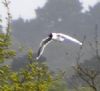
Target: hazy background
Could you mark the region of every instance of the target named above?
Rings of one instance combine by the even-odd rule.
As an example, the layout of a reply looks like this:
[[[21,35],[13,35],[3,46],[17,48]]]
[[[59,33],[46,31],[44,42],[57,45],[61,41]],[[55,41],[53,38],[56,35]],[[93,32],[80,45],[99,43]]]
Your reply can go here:
[[[47,0],[49,1],[44,1],[44,3],[37,6],[37,8],[35,5],[33,12],[24,12],[22,15],[20,12],[19,16],[15,16],[13,20],[12,27],[13,38],[14,44],[13,44],[15,49],[18,49],[19,46],[22,46],[27,49],[28,48],[32,48],[34,53],[36,53],[39,47],[39,44],[43,38],[47,37],[48,33],[53,32],[61,32],[69,35],[76,38],[81,41],[82,41],[85,34],[87,36],[87,40],[84,47],[83,54],[85,51],[85,54],[82,59],[90,58],[92,56],[88,53],[90,53],[93,51],[89,48],[88,41],[89,41],[93,42],[94,40],[95,24],[98,24],[98,26],[100,25],[100,11],[99,13],[100,7],[99,0],[92,0],[95,1],[91,3],[90,0],[87,1],[87,4],[86,1],[86,0]],[[75,58],[76,57],[79,50],[79,46],[77,44],[69,43],[68,44],[58,43],[53,42],[47,46],[43,54],[44,57],[46,57],[47,63],[51,69],[68,69],[73,65],[76,63]],[[19,61],[15,63],[18,67],[19,64],[24,64],[24,59],[23,62],[19,62]],[[24,2],[20,2],[21,5],[18,6],[23,7],[24,4],[25,6]],[[23,54],[23,57],[20,58],[23,58],[24,56],[25,52],[19,54],[22,56]],[[33,16],[28,16],[28,13],[35,15]],[[98,27],[98,35],[100,34],[99,27]],[[29,8],[28,10],[31,11],[33,10]],[[22,8],[23,11],[26,11],[24,10],[26,9]],[[34,2],[34,0],[33,0],[33,4]],[[27,0],[26,4],[28,2]]]

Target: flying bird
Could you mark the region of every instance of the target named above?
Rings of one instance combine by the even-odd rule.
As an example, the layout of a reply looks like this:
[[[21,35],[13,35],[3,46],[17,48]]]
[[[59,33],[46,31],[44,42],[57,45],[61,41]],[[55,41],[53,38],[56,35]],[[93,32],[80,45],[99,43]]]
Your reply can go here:
[[[40,44],[40,46],[37,53],[36,60],[38,60],[43,53],[45,47],[52,41],[57,41],[64,42],[68,42],[68,40],[78,44],[81,45],[83,45],[81,44],[83,43],[78,40],[68,35],[61,33],[50,33],[47,38],[43,39]]]

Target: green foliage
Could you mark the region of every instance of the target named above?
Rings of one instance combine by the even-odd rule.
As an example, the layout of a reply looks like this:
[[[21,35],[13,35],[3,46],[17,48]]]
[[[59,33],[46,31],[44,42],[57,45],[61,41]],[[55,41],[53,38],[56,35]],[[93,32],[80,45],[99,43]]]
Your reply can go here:
[[[8,35],[8,37],[4,34],[0,34],[0,62],[4,62],[5,59],[10,58],[16,55],[16,52],[13,50],[12,50],[9,48],[11,44],[10,37]],[[7,41],[6,39],[7,37]]]
[[[2,67],[0,71],[0,79],[1,77],[0,90],[3,91],[48,91],[49,87],[51,86],[54,79],[53,78],[55,77],[53,77],[48,69],[48,68],[44,63],[40,63],[36,61],[33,60],[34,62],[30,64],[31,63],[29,63],[25,69],[22,69],[18,72],[12,72],[9,68],[5,67]],[[28,60],[30,61],[30,59]],[[29,57],[29,54],[28,55]]]
[[[27,56],[28,63],[25,68],[26,69],[21,68],[23,69],[19,69],[21,70],[17,72],[13,72],[8,66],[1,66],[0,69],[0,91],[49,91],[50,88],[54,86],[55,85],[55,86],[60,86],[56,84],[57,85],[54,84],[57,83],[58,79],[61,79],[61,74],[57,75],[59,74],[53,75],[55,74],[51,74],[51,72],[48,68],[45,63],[41,63],[33,59],[32,56],[33,53],[31,49],[30,49]],[[58,91],[58,88],[54,88],[57,89]],[[61,90],[64,91],[66,90]]]

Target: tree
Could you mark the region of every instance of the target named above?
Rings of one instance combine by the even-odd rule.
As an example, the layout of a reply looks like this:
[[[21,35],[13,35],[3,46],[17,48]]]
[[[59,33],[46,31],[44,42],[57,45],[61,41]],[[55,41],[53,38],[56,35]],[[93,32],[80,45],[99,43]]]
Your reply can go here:
[[[96,23],[95,28],[95,38],[94,36],[95,43],[95,47],[92,47],[94,46],[90,43],[89,43],[91,48],[96,51],[94,51],[95,53],[95,54],[90,60],[86,61],[83,63],[79,63],[79,61],[81,57],[82,56],[78,55],[77,63],[75,67],[73,67],[76,73],[77,77],[78,77],[84,81],[86,85],[84,86],[88,85],[91,89],[92,88],[93,91],[98,91],[100,82],[99,80],[100,74],[100,70],[98,69],[100,65],[98,66],[100,59],[98,47],[98,43],[99,43],[98,39],[98,35],[97,30],[98,30],[98,26]],[[82,51],[82,46],[81,49]]]
[[[6,0],[4,0],[3,5],[4,3],[5,8],[7,9],[7,13],[6,22],[7,25],[5,31],[6,29],[6,34],[2,33],[0,35],[0,62],[4,62],[5,59],[8,58],[15,56],[16,52],[15,51],[10,49],[11,45],[11,39],[10,38],[11,34],[10,36],[11,31],[10,33],[11,27],[10,29],[11,25],[11,17],[9,9],[9,6],[10,2]],[[2,19],[1,21],[3,21]],[[2,29],[2,31],[3,31],[3,30]]]

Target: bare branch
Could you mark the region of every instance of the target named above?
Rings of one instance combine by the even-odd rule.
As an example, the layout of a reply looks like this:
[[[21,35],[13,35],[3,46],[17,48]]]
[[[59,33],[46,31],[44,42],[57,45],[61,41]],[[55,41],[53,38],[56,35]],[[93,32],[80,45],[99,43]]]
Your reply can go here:
[[[1,3],[3,3],[7,11],[7,15],[6,19],[7,23],[6,26],[7,24],[6,30],[6,34],[5,41],[6,41],[10,38],[8,38],[10,34],[11,24],[11,15],[9,7],[10,1],[9,0],[5,0]]]

